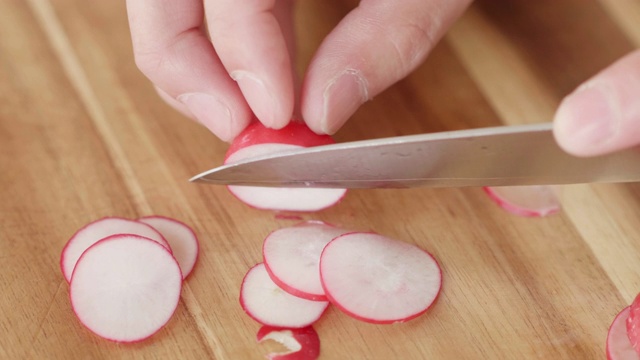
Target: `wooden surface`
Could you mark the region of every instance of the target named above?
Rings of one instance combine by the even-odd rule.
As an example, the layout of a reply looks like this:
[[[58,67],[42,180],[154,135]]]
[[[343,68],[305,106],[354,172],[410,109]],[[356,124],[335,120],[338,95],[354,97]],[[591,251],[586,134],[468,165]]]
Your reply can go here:
[[[279,346],[254,342],[258,325],[242,312],[237,300],[240,282],[247,269],[261,260],[260,244],[269,231],[296,223],[240,204],[225,188],[187,183],[188,177],[220,163],[226,146],[202,127],[183,118],[163,104],[133,63],[124,1],[44,0],[0,0],[0,358],[112,359],[116,358],[259,359]],[[354,190],[335,208],[302,217],[325,220],[355,229],[370,229],[418,245],[432,252],[442,264],[445,284],[438,302],[427,314],[406,324],[379,326],[358,322],[331,308],[315,327],[322,338],[322,359],[603,359],[607,328],[616,313],[640,291],[640,185],[579,185],[562,187],[563,212],[544,219],[521,218],[503,212],[478,189]],[[363,107],[335,138],[341,141],[508,124],[550,121],[558,102],[579,83],[640,44],[640,3],[636,0],[486,1],[476,2],[416,72]],[[166,328],[149,340],[135,345],[120,345],[101,340],[81,326],[71,312],[66,283],[57,265],[63,244],[81,225],[103,216],[137,217],[151,214],[171,215],[192,225],[200,237],[202,252],[194,272],[186,283],[178,310]],[[330,1],[300,1],[297,22],[305,31],[300,36],[300,65],[304,65],[323,36],[358,2]]]

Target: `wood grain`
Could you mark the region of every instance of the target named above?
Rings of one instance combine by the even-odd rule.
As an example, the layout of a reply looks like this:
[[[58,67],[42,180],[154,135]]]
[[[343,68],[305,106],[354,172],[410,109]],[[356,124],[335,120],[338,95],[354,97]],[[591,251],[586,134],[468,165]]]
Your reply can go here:
[[[258,359],[279,346],[254,342],[258,325],[244,314],[237,301],[240,282],[248,268],[261,260],[261,241],[272,230],[296,223],[240,204],[225,188],[190,184],[186,179],[221,162],[226,146],[202,127],[171,110],[159,98],[133,62],[124,2],[65,0],[5,0],[0,2],[0,213],[0,358],[111,359],[115,358]],[[315,327],[322,338],[322,359],[603,359],[607,328],[616,313],[640,291],[640,185],[565,185],[561,190],[563,209],[559,215],[538,219],[520,218],[503,212],[478,189],[353,190],[341,204],[320,213],[302,215],[356,229],[370,229],[420,246],[434,253],[444,268],[444,289],[436,305],[425,315],[405,324],[378,326],[361,323],[331,308]],[[640,5],[636,0],[494,1],[476,1],[418,70],[361,108],[335,137],[340,141],[508,124],[550,121],[561,98],[586,79],[640,44]],[[193,226],[201,240],[201,258],[185,286],[178,311],[166,328],[149,340],[136,345],[120,345],[101,340],[80,325],[71,312],[66,283],[57,267],[63,243],[82,225],[105,215],[134,217],[151,214],[173,216]],[[355,4],[351,1],[299,1],[296,23],[299,28],[298,68],[301,72],[324,36]]]

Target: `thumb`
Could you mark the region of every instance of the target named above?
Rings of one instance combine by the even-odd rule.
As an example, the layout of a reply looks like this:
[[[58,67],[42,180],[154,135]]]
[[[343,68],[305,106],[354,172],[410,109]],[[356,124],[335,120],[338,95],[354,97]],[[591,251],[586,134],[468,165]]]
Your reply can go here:
[[[592,78],[563,100],[556,113],[554,122],[554,134],[559,144],[565,151],[578,156],[594,156],[619,150],[640,144],[640,51],[636,51],[619,60],[615,63]]]
[[[303,83],[301,95],[301,108],[303,117],[311,129],[319,133],[335,133],[357,109],[362,104],[411,72],[424,60],[428,53],[448,28],[469,4],[472,0],[410,0],[398,1],[376,0],[363,0],[358,7],[351,11],[325,39],[312,60]]]

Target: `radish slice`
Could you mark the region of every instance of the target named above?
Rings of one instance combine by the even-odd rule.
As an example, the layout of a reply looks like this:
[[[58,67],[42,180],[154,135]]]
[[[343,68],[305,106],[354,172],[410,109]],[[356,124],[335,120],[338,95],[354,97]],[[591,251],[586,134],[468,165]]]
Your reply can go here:
[[[264,265],[271,278],[279,287],[293,295],[310,300],[321,301],[327,301],[320,279],[319,270],[319,260],[323,249],[331,240],[349,231],[317,221],[307,221],[294,226],[277,230],[271,233],[265,240],[263,246]]]
[[[264,325],[289,328],[300,328],[308,326],[318,320],[328,306],[329,302],[312,301],[296,297],[280,289],[270,278],[263,263],[260,263],[250,269],[243,279],[240,295],[240,303],[245,312],[255,320]]]
[[[606,342],[606,351],[608,360],[639,360],[640,358],[632,346],[627,335],[626,322],[629,316],[630,310],[628,306],[618,314],[613,321],[609,329]]]
[[[632,347],[640,355],[640,293],[634,300],[629,308],[629,315],[626,322],[626,327],[628,338]]]
[[[293,122],[281,130],[277,130],[266,128],[261,123],[257,122],[249,126],[235,139],[227,152],[224,163],[228,164],[252,157],[270,154],[278,152],[314,146],[332,144],[333,140],[328,136],[315,134],[303,124]],[[281,188],[242,186],[227,186],[231,193],[243,202],[255,208],[273,210],[303,211],[308,212],[321,210],[337,203],[344,197],[347,189],[305,188]]]
[[[146,237],[159,243],[171,251],[170,246],[162,235],[150,226],[146,224],[132,220],[115,217],[107,217],[91,222],[76,232],[67,243],[62,252],[60,264],[65,279],[70,283],[72,273],[77,261],[85,250],[100,240],[109,236],[119,234],[131,234]]]
[[[507,211],[516,215],[528,217],[542,217],[557,213],[560,209],[560,203],[552,187],[550,186],[504,186],[502,187],[485,187],[483,188],[490,198]]]
[[[278,353],[271,353],[266,356],[270,360],[314,360],[318,358],[320,353],[320,340],[318,335],[314,328],[310,326],[298,329],[293,329],[279,328],[267,326],[262,326],[257,333],[257,341],[262,342],[266,340],[273,340],[285,346],[290,352]]]
[[[108,237],[95,243],[84,252],[75,266],[70,287],[70,296],[73,310],[83,325],[99,336],[117,342],[134,342],[146,339],[158,331],[170,320],[179,302],[182,280],[181,272],[178,264],[169,251],[154,240],[135,235],[120,234]]]
[[[413,245],[395,240],[373,233],[349,233],[336,238],[325,247],[320,260],[320,275],[325,292],[330,301],[348,315],[367,322],[383,324],[408,321],[425,312],[435,300],[440,292],[442,280],[441,271],[437,262],[430,254]]]
[[[151,226],[161,234],[166,239],[169,244],[174,256],[180,265],[184,280],[190,274],[197,260],[199,251],[199,243],[194,231],[187,225],[177,220],[161,216],[147,216],[137,220]]]

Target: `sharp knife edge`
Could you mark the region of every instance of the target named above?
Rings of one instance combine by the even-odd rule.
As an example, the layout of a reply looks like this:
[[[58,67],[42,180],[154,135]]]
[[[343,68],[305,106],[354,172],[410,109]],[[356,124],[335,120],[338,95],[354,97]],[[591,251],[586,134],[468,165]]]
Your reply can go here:
[[[580,158],[569,155],[560,149],[553,138],[550,123],[529,125],[495,127],[367,140],[286,151],[253,158],[215,168],[197,175],[189,180],[217,184],[280,187],[367,188],[397,188],[421,186],[481,186],[562,184],[592,182],[617,182],[640,181],[640,149],[636,148],[598,157]]]

